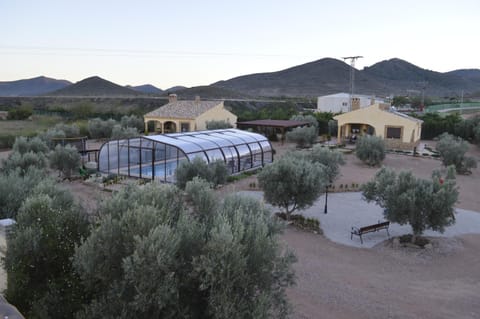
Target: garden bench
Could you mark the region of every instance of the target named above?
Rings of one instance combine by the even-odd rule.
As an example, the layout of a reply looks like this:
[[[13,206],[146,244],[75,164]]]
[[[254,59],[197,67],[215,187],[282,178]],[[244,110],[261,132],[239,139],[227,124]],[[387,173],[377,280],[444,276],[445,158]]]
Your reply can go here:
[[[351,239],[353,239],[353,235],[356,235],[360,237],[361,243],[362,245],[363,243],[362,235],[366,233],[379,231],[380,230],[385,229],[387,232],[387,236],[389,236],[389,234],[388,230],[390,222],[389,221],[383,222],[379,222],[376,224],[365,226],[360,228],[354,227],[352,227],[351,234]]]

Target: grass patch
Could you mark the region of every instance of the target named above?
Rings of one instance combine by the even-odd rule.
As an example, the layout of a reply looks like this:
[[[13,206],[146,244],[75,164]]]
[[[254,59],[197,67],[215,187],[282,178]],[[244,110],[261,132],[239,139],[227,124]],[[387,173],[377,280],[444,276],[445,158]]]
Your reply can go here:
[[[28,136],[48,129],[63,120],[59,117],[45,116],[33,116],[32,120],[8,120],[0,121],[0,135]]]

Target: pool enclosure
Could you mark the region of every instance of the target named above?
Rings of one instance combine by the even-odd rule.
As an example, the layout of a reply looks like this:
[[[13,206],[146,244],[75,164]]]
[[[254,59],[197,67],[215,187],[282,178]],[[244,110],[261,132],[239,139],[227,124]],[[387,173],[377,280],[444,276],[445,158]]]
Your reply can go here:
[[[198,156],[208,163],[218,160],[224,161],[231,175],[260,167],[273,161],[272,147],[266,136],[236,129],[216,130],[177,133],[147,136],[118,140],[114,140],[104,143],[100,149],[98,159],[98,170],[103,173],[108,173],[141,178],[146,178],[166,182],[175,182],[175,170],[182,161],[189,161]]]

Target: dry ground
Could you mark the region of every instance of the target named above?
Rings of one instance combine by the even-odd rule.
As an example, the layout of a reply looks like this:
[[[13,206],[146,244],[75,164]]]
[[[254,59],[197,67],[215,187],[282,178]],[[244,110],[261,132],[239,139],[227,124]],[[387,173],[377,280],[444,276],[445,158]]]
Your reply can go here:
[[[480,235],[467,235],[456,238],[434,238],[434,248],[430,250],[419,250],[411,248],[393,248],[389,240],[370,249],[361,249],[334,243],[322,236],[303,232],[289,227],[282,236],[282,240],[295,251],[298,261],[294,266],[297,278],[297,286],[288,289],[288,296],[294,307],[293,318],[349,318],[381,319],[388,318],[480,318]],[[398,171],[409,169],[417,176],[427,178],[431,175],[432,170],[442,168],[440,160],[408,157],[404,155],[388,154],[383,164]],[[460,191],[460,200],[457,207],[480,212],[480,201],[478,189],[480,182],[480,169],[476,168],[469,176],[457,176],[457,181]],[[346,163],[342,168],[342,175],[335,184],[340,184],[363,183],[371,179],[379,168],[371,168],[363,164],[353,155],[345,155]],[[249,189],[249,183],[256,181],[256,176],[251,177],[228,186],[221,193]],[[290,145],[283,146],[276,144],[277,156],[294,147]],[[474,145],[468,153],[480,160],[480,149]]]
[[[388,240],[370,249],[361,249],[342,245],[332,242],[320,235],[311,234],[288,227],[281,238],[294,251],[299,261],[294,266],[297,278],[297,285],[287,290],[288,296],[294,308],[292,318],[409,318],[480,318],[480,235],[467,235],[456,238],[434,238],[434,248],[429,250],[419,250],[411,248],[394,248]],[[410,169],[419,177],[429,177],[433,169],[441,168],[441,162],[433,159],[416,158],[399,155],[389,154],[384,162],[385,166],[398,170]],[[456,177],[460,190],[460,201],[457,206],[469,210],[480,211],[480,197],[478,191],[480,179],[480,169],[476,168],[472,175]],[[342,167],[342,175],[335,184],[363,183],[371,179],[378,169],[365,166],[353,155],[346,155],[346,165]],[[95,210],[97,198],[103,196],[100,189],[78,182],[64,184],[73,191],[79,202],[91,211]],[[249,184],[256,181],[256,176],[251,176],[232,185],[227,185],[217,191],[221,197],[230,192],[250,189]],[[282,145],[274,144],[277,158],[295,146],[290,144]],[[469,153],[480,160],[480,149],[473,146]]]

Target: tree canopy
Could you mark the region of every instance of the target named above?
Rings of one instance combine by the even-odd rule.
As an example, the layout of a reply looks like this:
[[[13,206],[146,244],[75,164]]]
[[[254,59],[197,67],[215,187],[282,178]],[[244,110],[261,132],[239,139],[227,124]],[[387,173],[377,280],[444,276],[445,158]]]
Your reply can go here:
[[[92,233],[77,250],[74,261],[90,299],[77,318],[255,318],[286,317],[289,309],[284,289],[294,283],[291,265],[295,258],[293,254],[280,245],[277,237],[282,227],[258,201],[236,195],[227,197],[223,202],[203,202],[201,194],[215,195],[201,181],[195,180],[196,185],[187,187],[189,201],[193,203],[193,215],[186,205],[181,191],[174,186],[153,184],[140,188],[132,186],[116,194],[100,208],[100,218]],[[198,215],[194,212],[201,207],[211,209],[206,219],[207,209]]]
[[[385,156],[385,144],[382,138],[376,136],[366,135],[359,138],[356,143],[356,153],[357,157],[365,163],[370,166],[375,166],[380,164],[384,160]]]
[[[369,202],[374,201],[384,209],[384,215],[387,220],[401,224],[407,224],[411,225],[414,235],[420,235],[427,229],[443,232],[446,226],[453,224],[455,220],[453,205],[458,201],[458,191],[455,180],[455,175],[453,167],[449,167],[446,177],[442,177],[439,171],[433,171],[431,180],[426,180],[417,178],[410,172],[401,172],[397,175],[394,171],[384,168],[378,171],[373,180],[370,181],[362,186],[363,198]]]
[[[312,162],[305,158],[290,156],[285,156],[275,162],[264,167],[258,176],[259,185],[263,189],[265,200],[272,205],[280,207],[284,209],[288,220],[291,213],[298,209],[303,209],[311,206],[323,191],[328,183],[328,177],[325,168],[322,164]]]
[[[440,135],[440,136],[436,146],[437,151],[438,151],[444,165],[447,166],[453,165],[458,173],[465,174],[470,173],[472,168],[477,167],[477,163],[475,159],[471,157],[465,155],[469,147],[469,143],[459,137],[456,137],[447,133]]]

